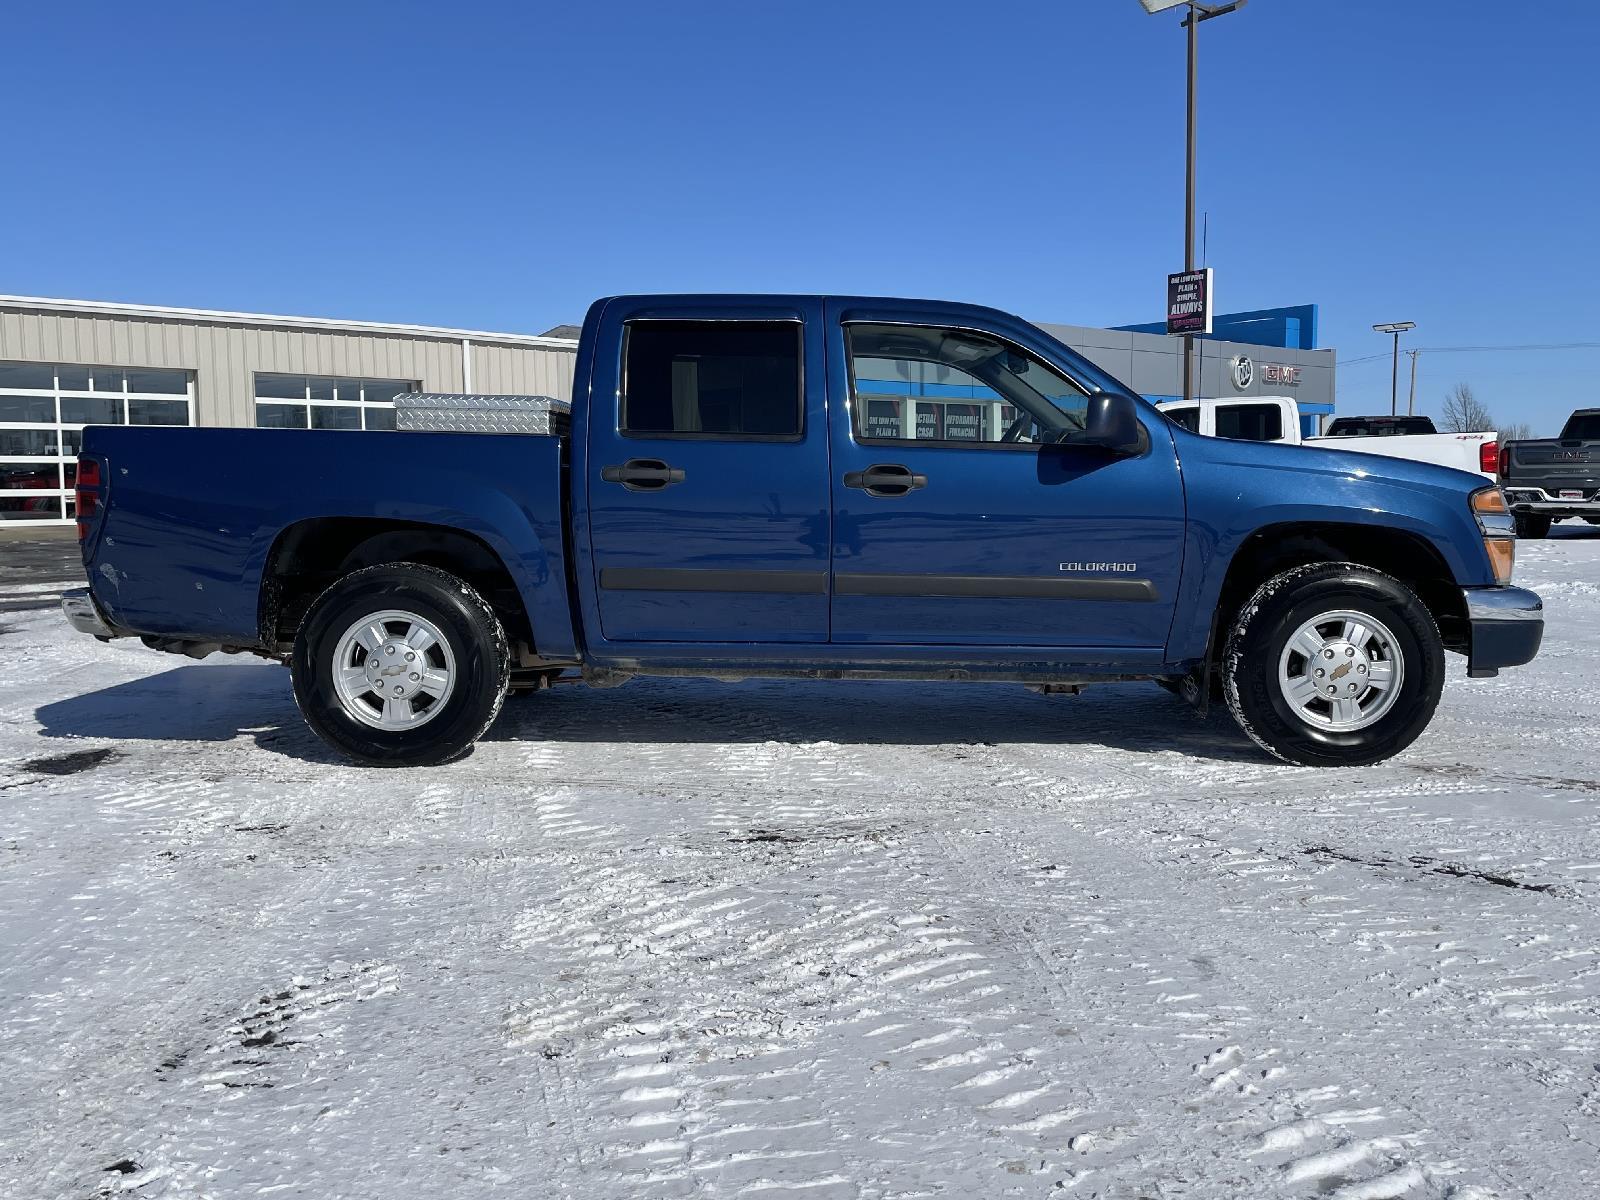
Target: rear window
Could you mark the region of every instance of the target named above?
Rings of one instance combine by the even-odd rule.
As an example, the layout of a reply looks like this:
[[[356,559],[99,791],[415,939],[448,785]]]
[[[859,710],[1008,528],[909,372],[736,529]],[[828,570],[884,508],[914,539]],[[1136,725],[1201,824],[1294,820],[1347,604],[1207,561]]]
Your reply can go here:
[[[1335,419],[1328,428],[1326,436],[1338,437],[1381,436],[1401,436],[1423,434],[1432,434],[1437,432],[1430,417],[1350,417]]]
[[[1600,440],[1600,413],[1583,413],[1570,416],[1561,435],[1562,439]]]
[[[1235,440],[1273,441],[1282,438],[1282,410],[1278,405],[1262,404],[1218,406],[1215,412],[1216,436]]]
[[[796,321],[632,321],[627,327],[624,351],[624,382],[620,426],[623,433],[638,436],[797,438],[802,430],[801,327]]]

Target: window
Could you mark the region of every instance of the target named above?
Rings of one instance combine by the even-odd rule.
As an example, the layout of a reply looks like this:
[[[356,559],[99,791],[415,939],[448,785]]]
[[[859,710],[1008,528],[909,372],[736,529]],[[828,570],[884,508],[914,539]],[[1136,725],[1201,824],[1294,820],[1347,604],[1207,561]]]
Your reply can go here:
[[[1399,417],[1372,416],[1368,417],[1337,418],[1327,431],[1327,436],[1403,436],[1419,434],[1432,434],[1437,432],[1430,417]]]
[[[393,404],[396,395],[419,390],[420,385],[412,381],[258,373],[255,377],[256,424],[260,428],[301,428],[352,430],[392,430],[396,427]]]
[[[1190,406],[1180,408],[1163,410],[1165,416],[1174,423],[1193,433],[1200,433],[1200,412],[1198,406]]]
[[[973,331],[934,327],[856,324],[847,327],[856,436],[862,440],[1026,445],[1058,441],[1084,427],[1088,392],[1049,366],[998,337]]]
[[[801,326],[796,322],[725,321],[636,321],[627,326],[624,350],[624,379],[620,428],[625,435],[650,436],[797,438],[802,431]]]
[[[1260,441],[1276,441],[1283,436],[1281,407],[1273,404],[1218,405],[1215,410],[1216,436],[1229,439]]]
[[[1569,417],[1560,435],[1562,440],[1600,440],[1600,413],[1588,412],[1578,412]]]
[[[68,520],[72,514],[70,494],[84,426],[93,424],[134,425],[190,425],[194,387],[192,374],[182,370],[0,361],[0,520]]]

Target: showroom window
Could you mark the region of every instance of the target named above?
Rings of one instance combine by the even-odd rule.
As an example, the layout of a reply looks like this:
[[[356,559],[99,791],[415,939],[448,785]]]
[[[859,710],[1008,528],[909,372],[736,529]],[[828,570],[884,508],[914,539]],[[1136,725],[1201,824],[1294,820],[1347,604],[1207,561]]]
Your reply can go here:
[[[22,362],[0,362],[0,521],[71,519],[73,515],[72,492],[84,425],[192,425],[195,378],[190,371]]]
[[[395,430],[394,397],[420,389],[420,384],[411,381],[258,373],[255,377],[256,426],[264,428]]]

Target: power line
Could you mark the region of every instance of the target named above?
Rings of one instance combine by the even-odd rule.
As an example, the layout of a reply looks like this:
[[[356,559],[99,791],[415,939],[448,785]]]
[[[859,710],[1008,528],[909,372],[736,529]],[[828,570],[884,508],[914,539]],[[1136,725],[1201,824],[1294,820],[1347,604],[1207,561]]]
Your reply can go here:
[[[1447,346],[1429,346],[1413,348],[1406,353],[1466,353],[1491,352],[1558,351],[1580,349],[1600,349],[1600,342],[1570,342],[1566,343],[1547,343],[1523,344]],[[1338,365],[1342,367],[1377,361],[1389,361],[1391,354],[1384,353],[1348,359],[1339,360]]]

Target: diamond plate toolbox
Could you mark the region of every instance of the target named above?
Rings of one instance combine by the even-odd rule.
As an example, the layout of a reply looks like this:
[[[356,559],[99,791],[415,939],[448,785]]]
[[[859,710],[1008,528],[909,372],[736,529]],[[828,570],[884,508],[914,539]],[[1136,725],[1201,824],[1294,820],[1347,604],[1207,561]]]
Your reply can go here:
[[[396,428],[403,431],[488,433],[557,436],[569,433],[571,407],[568,402],[544,396],[426,393],[406,393],[395,397]]]

